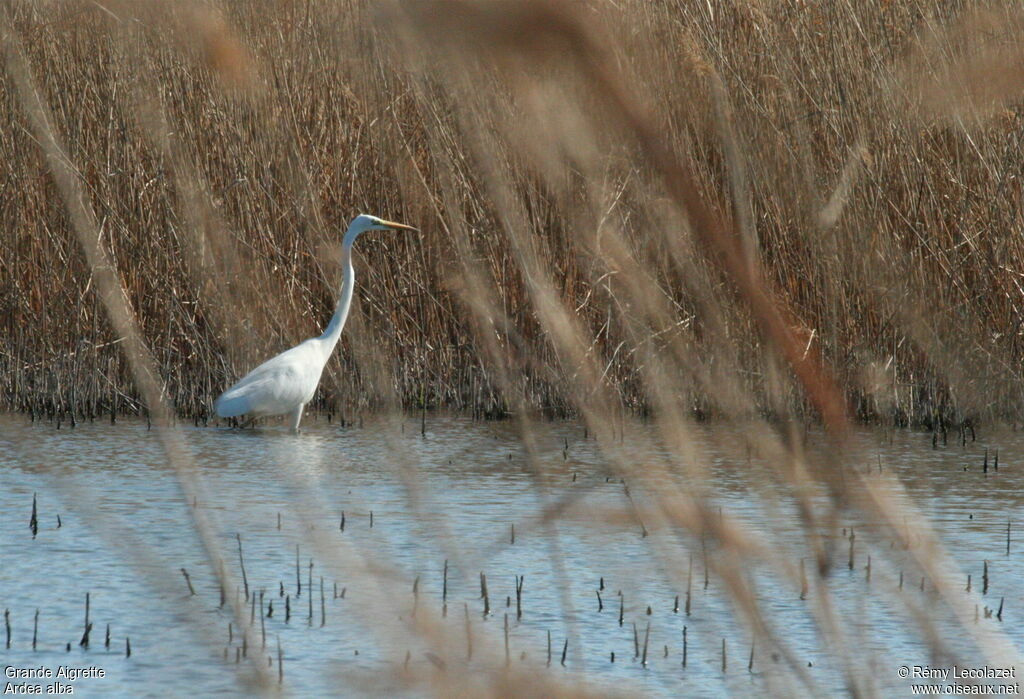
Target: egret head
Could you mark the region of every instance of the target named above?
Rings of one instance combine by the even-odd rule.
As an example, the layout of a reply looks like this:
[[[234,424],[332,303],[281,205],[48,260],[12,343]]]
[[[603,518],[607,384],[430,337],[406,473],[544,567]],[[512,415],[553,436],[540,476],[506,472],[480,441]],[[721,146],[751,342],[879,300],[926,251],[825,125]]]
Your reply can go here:
[[[384,220],[378,217],[366,214],[361,214],[353,219],[345,235],[344,244],[348,246],[352,245],[357,237],[364,232],[374,230],[401,230],[416,231],[416,228],[399,223]]]

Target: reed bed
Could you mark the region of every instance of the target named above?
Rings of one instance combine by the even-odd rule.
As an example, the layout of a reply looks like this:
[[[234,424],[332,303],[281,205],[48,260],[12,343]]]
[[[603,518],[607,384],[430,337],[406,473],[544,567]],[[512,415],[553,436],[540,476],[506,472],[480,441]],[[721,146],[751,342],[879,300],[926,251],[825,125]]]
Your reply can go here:
[[[733,414],[738,404],[769,413],[808,406],[774,363],[733,275],[708,262],[716,256],[666,189],[649,148],[631,138],[597,83],[564,40],[543,48],[527,37],[495,53],[471,26],[453,25],[445,10],[378,3],[247,3],[240,7],[16,2],[7,11],[95,220],[107,264],[115,271],[174,410],[185,417],[206,417],[212,396],[260,359],[321,330],[334,305],[340,232],[354,212],[366,210],[416,223],[422,236],[380,238],[360,246],[358,309],[316,403],[327,412],[350,414],[381,406],[436,406],[503,416],[515,405],[575,412],[571,386],[579,363],[559,356],[530,284],[527,255],[566,310],[617,404],[636,413],[653,406],[642,377],[647,354],[676,346],[681,405],[698,414]],[[1019,407],[1021,288],[1016,86],[1009,61],[1021,19],[1011,6],[970,13],[953,3],[850,3],[834,7],[747,3],[712,10],[693,3],[569,4],[594,30],[600,61],[613,67],[655,146],[687,163],[694,190],[759,268],[797,344],[828,361],[846,404],[862,419],[922,423],[1009,415]],[[8,409],[83,417],[141,410],[143,405],[74,233],[8,74],[4,76],[3,132],[0,387]]]
[[[956,2],[732,3],[419,0],[415,2],[85,3],[16,1],[3,8],[2,177],[0,384],[7,407],[69,421],[139,411],[152,416],[189,499],[204,498],[199,470],[171,425],[174,415],[205,420],[213,396],[259,360],[320,331],[336,299],[339,230],[361,210],[418,225],[423,234],[359,241],[356,308],[316,399],[329,416],[443,407],[514,419],[547,516],[540,525],[558,566],[559,520],[570,515],[655,532],[677,532],[706,557],[700,569],[723,584],[758,648],[777,655],[791,674],[775,691],[815,687],[762,609],[745,567],[760,565],[792,580],[831,653],[841,658],[849,694],[872,694],[871,677],[832,598],[831,575],[846,559],[833,542],[852,512],[878,529],[867,576],[886,568],[885,541],[912,552],[916,575],[987,659],[1012,664],[1017,652],[1000,634],[977,631],[940,542],[892,477],[850,471],[844,447],[850,419],[926,424],[939,434],[1019,412],[1023,246],[1019,220],[1019,58],[1024,16],[1012,2],[973,9]],[[806,540],[798,558],[714,508],[694,416],[749,422],[749,446],[794,497]],[[538,454],[538,412],[576,415],[624,489],[621,513],[547,499],[558,472]],[[409,675],[409,685],[436,691],[582,693],[589,687],[524,676],[495,642],[485,674]],[[384,584],[366,609],[382,611],[409,586],[358,542],[339,551],[322,529],[309,533],[318,560]],[[682,589],[693,587],[693,569],[669,540],[655,539],[650,557]],[[437,615],[422,610],[408,628],[439,655],[457,643]],[[393,464],[416,514],[429,512],[410,454],[396,441]],[[333,509],[299,473],[288,473],[305,500],[295,508],[312,522],[333,519]],[[212,570],[230,591],[215,520],[194,516]],[[939,657],[956,657],[931,616],[911,604],[918,632]],[[801,438],[807,422],[821,421],[832,448],[810,455]],[[649,622],[636,621],[636,655],[648,661]],[[283,680],[258,664],[254,681],[266,689]],[[754,643],[732,651],[733,664],[754,663]],[[653,419],[654,433],[631,430],[636,413]],[[235,626],[257,634],[236,598]],[[572,657],[571,641],[555,639],[554,659]],[[859,538],[848,535],[850,568]]]

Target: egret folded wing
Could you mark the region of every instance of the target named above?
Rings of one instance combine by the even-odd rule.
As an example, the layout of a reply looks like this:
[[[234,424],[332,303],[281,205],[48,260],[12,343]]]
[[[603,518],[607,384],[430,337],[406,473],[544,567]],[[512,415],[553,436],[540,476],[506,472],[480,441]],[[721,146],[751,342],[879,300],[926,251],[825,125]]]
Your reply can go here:
[[[304,373],[291,366],[271,365],[263,365],[258,367],[221,395],[213,404],[218,415],[222,417],[235,417],[246,414],[254,416],[274,415],[288,413],[309,399]]]

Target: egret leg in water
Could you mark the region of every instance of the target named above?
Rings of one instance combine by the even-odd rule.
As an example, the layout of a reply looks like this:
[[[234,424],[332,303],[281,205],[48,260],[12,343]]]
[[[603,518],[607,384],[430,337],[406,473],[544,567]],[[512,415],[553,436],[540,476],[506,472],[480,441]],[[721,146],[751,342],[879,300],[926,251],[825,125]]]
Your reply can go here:
[[[351,257],[352,247],[357,237],[366,231],[377,230],[403,230],[416,231],[413,227],[362,214],[352,220],[344,237],[342,257],[343,279],[341,291],[335,312],[323,334],[319,337],[311,338],[261,364],[220,395],[214,403],[214,409],[219,417],[247,416],[251,421],[264,416],[288,415],[290,430],[297,433],[304,407],[312,398],[319,383],[323,369],[337,345],[350,308],[355,280]]]

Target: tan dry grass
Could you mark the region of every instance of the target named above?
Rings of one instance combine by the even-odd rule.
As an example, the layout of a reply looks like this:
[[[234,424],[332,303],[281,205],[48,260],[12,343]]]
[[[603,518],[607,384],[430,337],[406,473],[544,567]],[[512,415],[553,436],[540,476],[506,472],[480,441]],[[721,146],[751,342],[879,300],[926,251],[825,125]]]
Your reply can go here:
[[[689,378],[682,402],[701,413],[733,414],[736,398],[718,389],[725,375],[760,411],[831,410],[811,395],[772,389],[774,367],[759,343],[767,330],[792,371],[819,352],[833,366],[845,400],[860,417],[933,422],[1011,413],[1019,406],[1021,260],[1014,41],[1021,17],[1010,7],[961,16],[942,3],[843,4],[799,9],[788,3],[707,8],[666,3],[568,3],[600,35],[585,45],[559,38],[557,25],[525,26],[500,46],[483,45],[470,28],[486,11],[458,23],[434,5],[255,3],[238,6],[20,2],[9,10],[86,196],[175,408],[185,416],[205,416],[211,396],[255,361],[320,329],[335,299],[337,233],[353,213],[367,209],[420,224],[423,238],[378,240],[361,247],[359,309],[319,401],[329,411],[349,414],[376,405],[436,405],[501,414],[513,405],[573,410],[568,386],[577,367],[561,362],[532,300],[520,255],[529,253],[550,270],[552,289],[592,340],[587,349],[619,403],[633,410],[652,405],[639,377],[641,347],[688,343],[676,356]],[[137,411],[139,398],[101,311],[22,108],[4,91],[4,228],[0,286],[5,290],[0,370],[7,405],[39,413]],[[620,285],[643,284],[645,297],[662,299],[657,320],[636,321]],[[467,323],[466,306],[487,298],[487,332]],[[745,258],[759,258],[765,284],[746,285]],[[773,289],[776,312],[750,311],[762,289]],[[625,93],[612,94],[603,75],[610,67],[622,76]],[[674,199],[679,191],[699,192],[706,212]],[[703,268],[719,257],[727,276]],[[402,23],[411,11],[418,16],[410,33]],[[514,365],[514,387],[499,377]],[[508,181],[499,200],[494,178]]]

